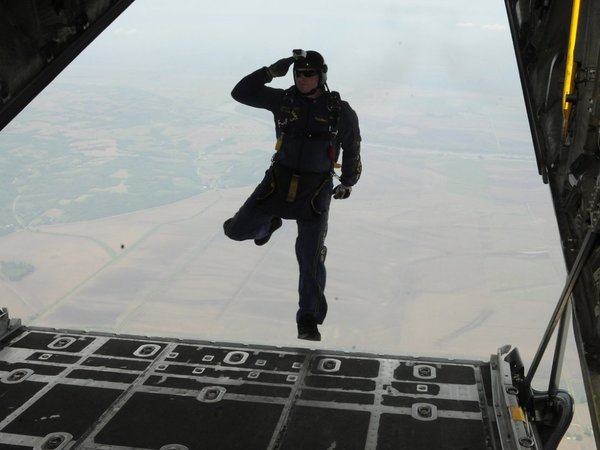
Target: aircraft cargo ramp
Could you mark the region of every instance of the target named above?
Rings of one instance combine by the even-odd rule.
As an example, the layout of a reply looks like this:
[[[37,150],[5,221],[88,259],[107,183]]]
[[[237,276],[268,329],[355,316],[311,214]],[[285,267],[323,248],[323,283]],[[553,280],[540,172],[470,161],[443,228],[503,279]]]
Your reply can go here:
[[[162,450],[233,449],[482,449],[539,448],[523,413],[517,405],[518,390],[513,386],[514,353],[502,348],[489,362],[461,361],[334,352],[315,350],[237,345],[50,330],[16,326],[7,336],[0,354],[0,450],[49,449],[158,449]]]

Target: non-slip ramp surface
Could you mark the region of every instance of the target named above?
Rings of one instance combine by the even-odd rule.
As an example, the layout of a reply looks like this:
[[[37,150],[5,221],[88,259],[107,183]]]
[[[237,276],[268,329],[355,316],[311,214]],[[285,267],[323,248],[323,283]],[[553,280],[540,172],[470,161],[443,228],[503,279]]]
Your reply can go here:
[[[490,401],[489,363],[417,359],[388,356],[267,347],[180,341],[23,328],[0,352],[0,450],[44,448],[49,449],[155,449],[159,450],[238,449],[324,450],[331,449],[493,449],[497,444],[488,410]]]

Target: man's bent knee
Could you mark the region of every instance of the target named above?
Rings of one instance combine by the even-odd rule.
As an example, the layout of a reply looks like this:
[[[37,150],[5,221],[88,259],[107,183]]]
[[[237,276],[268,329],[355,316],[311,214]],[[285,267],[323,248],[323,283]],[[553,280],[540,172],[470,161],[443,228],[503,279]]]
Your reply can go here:
[[[242,240],[238,238],[237,238],[235,234],[233,232],[234,218],[229,218],[223,223],[223,227],[224,233],[228,238],[235,240]]]

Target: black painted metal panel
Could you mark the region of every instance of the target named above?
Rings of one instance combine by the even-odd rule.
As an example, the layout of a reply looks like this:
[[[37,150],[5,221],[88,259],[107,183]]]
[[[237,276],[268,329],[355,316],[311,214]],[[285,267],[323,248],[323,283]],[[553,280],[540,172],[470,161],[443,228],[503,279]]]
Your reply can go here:
[[[206,448],[303,450],[330,449],[446,448],[491,449],[499,442],[489,412],[491,389],[489,363],[418,359],[401,357],[197,342],[175,342],[163,339],[24,329],[0,350],[0,395],[4,400],[0,407],[0,449],[31,448],[56,439],[58,433],[64,448],[104,449],[108,448],[159,449],[166,446],[186,450]]]

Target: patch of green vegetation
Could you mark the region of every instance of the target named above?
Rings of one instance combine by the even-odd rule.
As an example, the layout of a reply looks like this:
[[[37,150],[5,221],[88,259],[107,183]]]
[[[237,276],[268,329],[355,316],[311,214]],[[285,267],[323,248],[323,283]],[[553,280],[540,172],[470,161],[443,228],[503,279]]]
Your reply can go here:
[[[0,261],[0,273],[2,277],[11,281],[19,281],[35,271],[34,266],[28,263],[11,261],[11,262]]]

